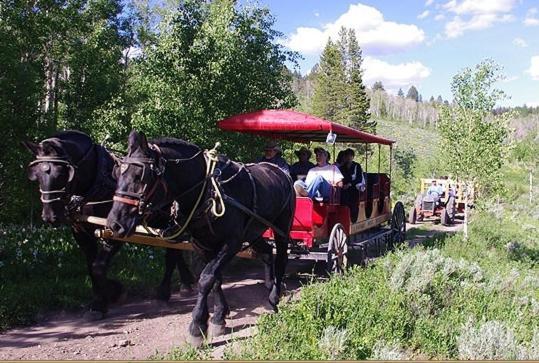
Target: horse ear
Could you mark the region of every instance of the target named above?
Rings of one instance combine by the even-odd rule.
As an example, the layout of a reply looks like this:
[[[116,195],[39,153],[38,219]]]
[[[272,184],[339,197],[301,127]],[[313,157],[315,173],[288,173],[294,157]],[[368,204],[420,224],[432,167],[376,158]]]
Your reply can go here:
[[[20,143],[23,145],[21,146],[23,146],[35,156],[39,154],[41,148],[40,145],[30,141],[24,141]]]
[[[147,151],[149,148],[147,140],[145,134],[142,132],[137,132],[136,130],[132,130],[129,136],[128,144],[128,148],[129,152],[133,151],[138,148],[139,148],[143,151]]]

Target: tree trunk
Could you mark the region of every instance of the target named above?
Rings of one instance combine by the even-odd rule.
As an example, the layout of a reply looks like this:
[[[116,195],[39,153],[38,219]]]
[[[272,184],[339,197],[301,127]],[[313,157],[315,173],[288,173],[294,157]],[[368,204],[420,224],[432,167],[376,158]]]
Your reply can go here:
[[[464,228],[463,226],[464,239],[467,240],[468,238],[468,223],[469,205],[468,207],[469,201],[469,187],[468,182],[465,182],[464,185],[465,204],[464,217]]]

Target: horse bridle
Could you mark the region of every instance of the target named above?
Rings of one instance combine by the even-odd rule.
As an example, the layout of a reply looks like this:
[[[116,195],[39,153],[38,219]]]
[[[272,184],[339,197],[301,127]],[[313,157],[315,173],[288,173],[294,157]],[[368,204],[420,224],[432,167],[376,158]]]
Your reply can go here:
[[[43,163],[60,164],[68,166],[68,181],[61,189],[53,190],[43,190],[40,185],[39,189],[41,194],[40,199],[42,203],[49,204],[58,201],[64,201],[71,190],[76,171],[81,164],[85,161],[94,149],[95,145],[93,143],[84,155],[77,163],[73,163],[68,156],[61,157],[41,156],[36,156],[36,160],[30,162],[28,166],[29,168],[35,165]],[[60,195],[55,198],[51,197],[45,200],[45,196],[50,196],[53,195]]]
[[[116,190],[112,200],[125,204],[137,207],[139,215],[143,215],[147,214],[148,210],[160,209],[162,206],[153,206],[149,201],[155,193],[160,185],[162,185],[165,196],[168,192],[168,188],[164,178],[166,164],[171,162],[177,164],[191,160],[202,154],[202,150],[200,150],[192,156],[184,159],[165,159],[162,155],[160,148],[155,144],[150,144],[150,149],[157,155],[153,158],[142,158],[127,156],[123,158],[120,163],[120,171],[123,175],[130,165],[135,165],[142,168],[142,172],[141,181],[143,185],[141,192],[133,192]],[[150,173],[155,173],[155,178],[153,183],[150,187]]]

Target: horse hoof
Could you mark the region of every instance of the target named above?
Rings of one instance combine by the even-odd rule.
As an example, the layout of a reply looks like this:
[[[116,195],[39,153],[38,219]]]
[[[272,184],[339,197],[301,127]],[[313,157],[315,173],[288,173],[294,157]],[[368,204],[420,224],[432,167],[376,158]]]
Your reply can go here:
[[[164,302],[170,301],[169,300],[171,296],[170,289],[158,288],[155,296],[157,300]]]
[[[87,321],[96,321],[104,319],[106,314],[103,312],[94,310],[90,310],[86,312],[85,312],[83,316],[83,319]]]
[[[198,348],[203,344],[204,340],[204,336],[194,336],[190,334],[189,333],[187,341],[190,345],[195,348]]]
[[[225,334],[226,328],[226,323],[220,324],[214,324],[210,322],[209,325],[208,330],[208,334],[210,338],[218,337]]]

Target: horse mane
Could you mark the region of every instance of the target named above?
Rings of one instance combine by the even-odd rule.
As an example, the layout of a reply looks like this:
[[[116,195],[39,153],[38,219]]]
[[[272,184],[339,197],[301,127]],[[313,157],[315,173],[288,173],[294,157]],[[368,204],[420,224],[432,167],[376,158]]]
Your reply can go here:
[[[200,151],[200,147],[196,145],[181,139],[166,137],[162,137],[164,138],[153,139],[148,142],[155,144],[162,148],[166,148],[174,152],[178,152],[185,156],[185,151],[196,152]]]
[[[87,151],[94,143],[91,137],[87,134],[83,132],[76,130],[66,130],[57,132],[50,137],[41,141],[50,140],[58,140],[62,145],[63,152],[69,154],[69,150],[66,150],[66,147],[76,148],[80,154],[79,158],[86,154]]]

